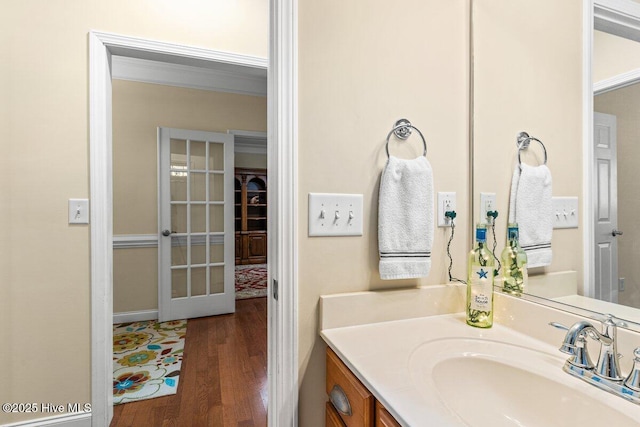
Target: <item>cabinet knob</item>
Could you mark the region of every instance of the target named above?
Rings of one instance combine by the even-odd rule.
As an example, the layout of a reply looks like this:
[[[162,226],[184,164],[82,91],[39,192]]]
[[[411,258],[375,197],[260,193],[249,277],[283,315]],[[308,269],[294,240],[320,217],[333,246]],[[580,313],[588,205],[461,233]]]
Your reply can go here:
[[[345,392],[340,386],[336,384],[333,387],[329,395],[329,399],[337,411],[347,416],[352,416],[352,411],[351,406],[348,398]]]

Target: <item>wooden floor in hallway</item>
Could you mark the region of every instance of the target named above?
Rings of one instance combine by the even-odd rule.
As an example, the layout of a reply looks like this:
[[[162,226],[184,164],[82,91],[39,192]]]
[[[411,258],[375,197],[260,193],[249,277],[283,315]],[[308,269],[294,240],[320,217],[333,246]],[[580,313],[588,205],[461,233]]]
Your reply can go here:
[[[177,394],[123,404],[115,406],[111,427],[170,427],[204,427],[208,426],[223,427],[255,427],[267,425],[267,327],[266,298],[255,298],[236,301],[236,313],[188,320],[183,362]]]

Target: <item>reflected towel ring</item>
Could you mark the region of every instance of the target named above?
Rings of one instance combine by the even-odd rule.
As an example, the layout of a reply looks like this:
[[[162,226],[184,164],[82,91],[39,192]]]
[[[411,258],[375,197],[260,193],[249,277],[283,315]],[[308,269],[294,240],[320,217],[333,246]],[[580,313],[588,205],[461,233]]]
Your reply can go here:
[[[391,135],[395,134],[398,139],[406,140],[412,132],[411,129],[415,130],[420,136],[423,142],[424,149],[423,154],[426,158],[427,148],[426,141],[421,131],[410,123],[407,119],[399,119],[396,123],[392,129],[388,134],[386,140],[386,153],[388,157],[390,156],[389,151],[389,143]]]
[[[528,148],[531,140],[538,142],[542,147],[544,154],[544,165],[548,164],[547,163],[547,153],[545,145],[538,139],[534,137],[529,136],[528,132],[520,132],[517,137],[517,141],[516,144],[518,148],[518,161],[520,166],[522,164],[520,154],[521,156],[521,151]]]

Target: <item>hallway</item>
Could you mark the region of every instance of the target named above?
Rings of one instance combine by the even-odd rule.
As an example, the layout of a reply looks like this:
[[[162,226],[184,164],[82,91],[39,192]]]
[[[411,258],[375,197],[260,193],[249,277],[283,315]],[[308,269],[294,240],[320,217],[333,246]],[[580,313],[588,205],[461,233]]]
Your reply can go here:
[[[185,350],[178,394],[115,406],[111,427],[159,427],[178,426],[182,427],[227,426],[258,427],[267,425],[267,321],[266,298],[236,300],[236,313],[205,318],[189,319],[185,346]]]

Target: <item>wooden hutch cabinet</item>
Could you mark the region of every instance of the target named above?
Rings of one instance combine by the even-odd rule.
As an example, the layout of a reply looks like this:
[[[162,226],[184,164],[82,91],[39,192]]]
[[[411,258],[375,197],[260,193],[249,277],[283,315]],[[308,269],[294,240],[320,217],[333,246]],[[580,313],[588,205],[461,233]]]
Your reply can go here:
[[[235,168],[235,264],[262,264],[267,262],[267,169],[253,169]]]

